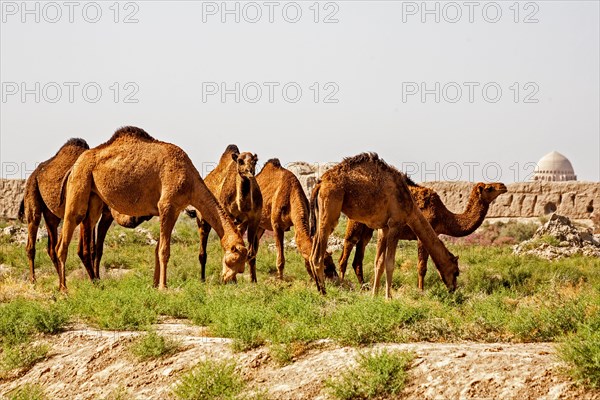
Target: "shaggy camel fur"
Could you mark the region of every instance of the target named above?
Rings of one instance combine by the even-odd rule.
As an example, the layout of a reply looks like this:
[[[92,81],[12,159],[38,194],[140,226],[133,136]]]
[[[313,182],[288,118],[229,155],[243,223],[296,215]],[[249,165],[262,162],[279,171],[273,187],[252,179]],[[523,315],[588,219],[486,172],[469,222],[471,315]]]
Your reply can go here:
[[[298,179],[292,172],[282,167],[278,159],[269,159],[256,177],[263,197],[262,217],[258,234],[259,241],[265,231],[274,231],[277,250],[277,263],[278,277],[283,280],[283,272],[285,264],[284,247],[284,232],[289,231],[292,225],[295,231],[295,240],[298,250],[304,259],[308,273],[312,276],[312,271],[310,267],[310,256],[312,245],[312,239],[309,232],[309,202]],[[337,273],[330,253],[328,251],[325,256],[325,275],[330,278],[336,277]]]
[[[408,187],[417,205],[436,233],[456,237],[462,237],[471,234],[482,224],[489,209],[490,204],[500,195],[507,192],[506,186],[502,183],[477,183],[472,190],[465,209],[463,213],[457,214],[453,213],[447,209],[436,192],[432,189],[416,185]],[[352,248],[357,245],[352,265],[360,284],[364,284],[363,273],[363,265],[364,251],[372,236],[373,230],[365,225],[349,219],[345,235],[343,252],[340,258],[341,279],[343,280]],[[427,268],[428,254],[419,240],[418,245],[418,286],[422,291]],[[406,227],[399,231],[399,240],[417,240],[416,236],[410,228]]]
[[[87,216],[94,222],[102,211],[103,202],[119,213],[135,216],[160,216],[160,234],[156,249],[154,283],[159,289],[167,288],[167,264],[169,259],[171,233],[180,212],[190,204],[201,212],[214,228],[221,239],[221,244],[225,252],[223,259],[223,280],[228,281],[235,280],[236,273],[243,268],[247,255],[242,238],[231,220],[208,189],[186,153],[175,145],[156,140],[140,128],[124,127],[115,132],[109,141],[82,154],[62,184],[66,194],[64,225],[58,242],[57,251],[60,264],[60,289],[66,291],[65,274],[65,263],[69,246],[75,226]]]
[[[30,271],[30,280],[35,283],[35,258],[36,250],[35,246],[38,229],[43,215],[48,233],[48,239],[47,252],[55,268],[59,273],[59,263],[56,255],[55,248],[58,237],[58,226],[64,215],[64,205],[60,204],[60,193],[62,180],[80,155],[90,148],[84,139],[74,138],[66,142],[52,158],[43,162],[35,169],[27,180],[23,199],[20,204],[19,215],[19,220],[28,224],[28,237],[26,249]],[[102,255],[104,238],[113,218],[110,211],[106,206],[101,223],[103,228],[98,230],[97,239],[94,234],[94,228],[91,221],[84,220],[81,225],[78,253],[91,279],[99,279],[99,266]],[[144,220],[142,218],[119,216],[117,221],[128,226],[135,227]]]
[[[263,202],[261,192],[255,177],[255,167],[258,159],[256,155],[246,152],[240,154],[238,147],[234,145],[229,145],[221,157],[218,166],[206,176],[205,181],[206,185],[219,201],[221,205],[233,220],[242,235],[247,231],[248,247],[248,261],[252,283],[256,281],[256,254],[258,247],[258,232],[261,216]],[[211,229],[211,225],[202,214],[198,215],[192,210],[188,210],[187,214],[192,217],[196,217],[200,238],[199,261],[201,265],[201,279],[205,281],[205,270],[207,258],[207,247],[208,237]]]
[[[456,279],[459,273],[458,258],[451,254],[439,239],[415,203],[408,187],[412,182],[405,175],[383,161],[374,153],[363,153],[354,157],[347,158],[324,174],[320,183],[315,187],[311,196],[311,220],[316,232],[311,253],[311,266],[318,290],[325,295],[323,258],[329,237],[338,221],[341,211],[351,219],[361,222],[374,229],[379,229],[378,238],[373,296],[377,294],[382,272],[386,269],[386,297],[391,299],[391,287],[398,237],[397,232],[407,225],[414,231],[434,260],[443,281],[451,292],[456,289]]]

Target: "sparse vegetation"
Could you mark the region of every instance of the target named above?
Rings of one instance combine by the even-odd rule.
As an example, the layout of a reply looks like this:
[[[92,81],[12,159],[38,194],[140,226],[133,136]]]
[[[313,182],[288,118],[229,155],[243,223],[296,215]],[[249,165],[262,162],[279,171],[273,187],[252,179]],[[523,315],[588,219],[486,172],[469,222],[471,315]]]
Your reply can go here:
[[[235,363],[232,361],[215,361],[207,360],[201,362],[192,370],[183,376],[178,384],[173,391],[177,398],[187,400],[222,400],[237,399],[245,387],[245,382],[235,370]]]
[[[8,393],[6,397],[9,400],[46,400],[47,398],[42,387],[36,384],[26,384],[19,387]]]
[[[131,352],[141,361],[159,358],[173,354],[179,349],[180,344],[159,334],[153,330],[149,330],[148,332],[135,340],[131,347]]]
[[[407,377],[407,372],[414,357],[413,354],[405,352],[389,352],[385,350],[377,353],[367,354],[359,354],[357,361],[358,365],[354,368],[343,373],[341,378],[328,380],[324,383],[334,397],[342,400],[361,399],[368,399],[381,398],[391,396],[398,396],[404,387]]]
[[[19,369],[28,370],[39,361],[45,358],[49,350],[49,346],[45,344],[21,344],[13,346],[6,345],[4,346],[0,355],[0,378],[8,374],[15,369]]]
[[[153,289],[154,247],[127,240],[119,241],[119,236],[133,232],[116,226],[109,231],[104,261],[118,269],[126,262],[129,272],[123,275],[103,274],[99,283],[90,283],[84,273],[76,277],[74,271],[82,268],[76,254],[76,242],[69,254],[68,271],[69,296],[58,295],[56,273],[44,249],[45,242],[38,243],[37,269],[38,281],[34,287],[26,283],[5,288],[12,291],[0,305],[0,343],[12,347],[31,342],[37,335],[58,333],[69,322],[83,322],[97,328],[117,330],[147,330],[163,316],[189,319],[195,324],[207,327],[210,335],[231,338],[237,352],[268,344],[273,358],[280,364],[291,363],[312,340],[330,338],[341,344],[360,346],[379,342],[436,341],[531,342],[542,341],[560,342],[569,337],[568,344],[580,337],[587,344],[593,336],[585,336],[584,329],[600,318],[600,259],[579,256],[548,262],[534,257],[513,255],[510,245],[483,246],[475,244],[450,243],[451,252],[458,255],[461,270],[456,293],[448,293],[431,262],[423,293],[417,289],[416,242],[401,242],[397,254],[397,270],[393,278],[394,300],[384,301],[383,296],[373,299],[370,293],[359,290],[351,270],[343,287],[329,283],[327,297],[320,296],[306,273],[304,261],[298,253],[286,250],[286,281],[275,280],[275,253],[265,244],[261,245],[257,259],[258,284],[250,284],[247,272],[237,285],[218,284],[222,252],[215,234],[211,236],[207,269],[207,283],[200,283],[197,254],[198,240],[194,221],[183,217],[175,227],[179,237],[173,244],[169,266],[169,290],[163,292]],[[20,282],[28,275],[24,245],[3,246],[3,256],[11,270],[5,282]],[[365,266],[373,265],[375,246],[368,245],[364,262]],[[575,361],[580,353],[572,352],[573,363],[587,369],[587,360]],[[149,231],[157,230],[157,220],[142,225]],[[370,281],[373,271],[365,267],[365,279]]]
[[[562,359],[568,363],[570,367],[570,373],[576,380],[586,385],[596,388],[600,388],[600,318],[593,323],[579,329],[577,333],[568,336],[565,341],[559,348],[559,353]]]

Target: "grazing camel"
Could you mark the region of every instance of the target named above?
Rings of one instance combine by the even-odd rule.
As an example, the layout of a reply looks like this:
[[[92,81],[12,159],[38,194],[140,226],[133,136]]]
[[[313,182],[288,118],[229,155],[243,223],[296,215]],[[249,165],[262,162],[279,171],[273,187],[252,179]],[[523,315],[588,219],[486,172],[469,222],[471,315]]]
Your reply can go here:
[[[58,237],[58,226],[64,215],[64,205],[60,204],[60,193],[62,180],[80,155],[90,148],[84,139],[72,138],[65,143],[54,156],[38,165],[26,182],[24,197],[21,202],[18,217],[21,222],[28,222],[28,237],[26,249],[30,271],[30,280],[35,283],[35,258],[36,250],[35,246],[38,229],[43,215],[48,233],[48,239],[47,252],[55,268],[59,273],[59,264],[55,250]],[[102,255],[104,238],[113,218],[109,208],[105,207],[101,221],[102,229],[98,230],[96,239],[92,221],[84,220],[81,225],[78,254],[92,280],[99,278],[99,266]],[[117,216],[117,222],[129,226],[134,227],[143,222],[144,218]]]
[[[256,177],[263,197],[262,217],[258,234],[259,241],[265,231],[274,231],[277,250],[277,263],[278,277],[283,280],[283,272],[285,264],[284,247],[284,232],[289,231],[292,225],[295,231],[295,240],[298,250],[304,259],[308,273],[312,276],[312,271],[310,267],[310,256],[312,245],[312,240],[309,229],[309,202],[297,177],[290,171],[282,167],[279,159],[269,159]],[[337,273],[330,253],[328,251],[325,256],[325,275],[331,278],[336,277]]]
[[[385,267],[386,273],[386,297],[391,299],[391,288],[399,230],[408,225],[422,242],[424,247],[431,255],[442,279],[450,291],[456,290],[456,279],[459,273],[458,258],[450,253],[440,240],[415,203],[408,187],[409,180],[405,175],[383,161],[374,153],[363,153],[351,158],[347,158],[324,174],[311,195],[311,224],[316,232],[311,253],[311,266],[318,290],[325,295],[323,258],[329,237],[338,221],[341,211],[351,219],[365,224],[374,229],[379,229],[378,238],[373,296],[377,294],[381,276]]]
[[[261,217],[263,201],[260,189],[255,177],[255,171],[257,156],[247,152],[240,153],[238,147],[230,144],[222,155],[216,168],[207,175],[204,181],[209,189],[219,201],[221,205],[233,220],[242,235],[247,231],[248,247],[248,262],[252,282],[257,282],[256,271],[256,255],[258,247],[258,233]],[[191,217],[196,217],[200,238],[199,261],[201,265],[201,280],[205,281],[205,269],[207,257],[206,249],[211,226],[202,214],[198,215],[193,209],[185,212]]]
[[[60,266],[60,290],[66,290],[65,276],[65,263],[69,246],[75,226],[87,216],[93,221],[97,220],[104,203],[121,214],[136,216],[160,216],[160,233],[155,256],[154,285],[162,290],[167,286],[167,265],[170,255],[170,242],[172,230],[180,212],[190,204],[198,209],[219,235],[224,252],[222,274],[224,281],[234,281],[236,273],[242,269],[248,255],[242,238],[231,220],[208,189],[186,153],[177,146],[154,139],[142,129],[135,127],[125,127],[116,131],[109,141],[81,155],[63,182],[62,198],[66,191],[64,224],[58,243],[57,250]]]
[[[436,192],[432,189],[417,185],[408,185],[411,193],[417,205],[436,233],[456,237],[462,237],[471,234],[482,224],[489,209],[490,204],[500,195],[507,192],[506,186],[502,183],[492,183],[488,184],[479,182],[473,187],[464,212],[459,214],[453,213],[447,209]],[[340,260],[341,279],[343,280],[352,248],[356,245],[356,250],[352,265],[360,284],[364,284],[363,273],[363,267],[364,251],[372,236],[373,230],[364,224],[349,219],[344,240],[344,247]],[[418,288],[423,290],[429,254],[420,241],[418,241]],[[417,240],[417,237],[410,228],[405,227],[398,232],[399,240]]]

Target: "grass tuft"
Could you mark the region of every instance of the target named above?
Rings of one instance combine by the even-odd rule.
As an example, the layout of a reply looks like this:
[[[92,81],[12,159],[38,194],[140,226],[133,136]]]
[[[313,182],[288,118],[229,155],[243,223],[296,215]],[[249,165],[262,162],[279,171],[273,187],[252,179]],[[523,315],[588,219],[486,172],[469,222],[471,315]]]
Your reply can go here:
[[[570,365],[569,373],[577,380],[587,386],[594,388],[600,388],[600,331],[591,326],[587,326],[581,329],[575,334],[568,336],[566,340],[559,346],[559,356]]]
[[[40,385],[27,383],[13,390],[6,395],[6,400],[46,400],[47,397],[43,389]]]
[[[173,354],[178,351],[180,344],[172,339],[160,335],[153,330],[151,330],[135,340],[130,349],[132,353],[141,361],[155,359]]]
[[[358,365],[354,368],[343,373],[340,379],[334,380],[327,380],[324,385],[329,389],[332,396],[338,399],[344,400],[357,399],[371,399],[399,395],[404,387],[407,377],[407,372],[414,357],[413,353],[403,352],[389,352],[385,350],[380,352],[368,354],[359,354],[358,359]]]
[[[190,400],[222,400],[237,399],[245,387],[245,382],[235,370],[235,363],[232,361],[215,361],[207,360],[201,362],[192,370],[184,375],[173,391],[174,395],[179,399]]]

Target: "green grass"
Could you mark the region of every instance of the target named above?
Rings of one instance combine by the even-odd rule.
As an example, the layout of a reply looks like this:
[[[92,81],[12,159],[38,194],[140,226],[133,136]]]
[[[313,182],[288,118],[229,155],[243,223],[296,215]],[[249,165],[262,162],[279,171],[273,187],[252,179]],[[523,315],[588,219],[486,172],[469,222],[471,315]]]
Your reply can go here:
[[[49,350],[49,346],[45,344],[22,344],[13,346],[4,345],[0,354],[0,378],[7,375],[12,371],[16,369],[21,369],[25,371],[29,369],[39,361],[45,358]]]
[[[235,363],[232,361],[212,361],[208,360],[201,362],[192,370],[184,375],[173,391],[174,395],[179,399],[190,400],[222,400],[237,399],[245,388],[245,382],[235,370]]]
[[[173,354],[178,351],[180,344],[173,340],[160,335],[153,330],[151,330],[135,340],[130,349],[133,355],[134,355],[141,361],[155,359]]]
[[[595,388],[600,388],[600,319],[596,321],[595,326],[591,324],[581,328],[575,334],[569,335],[559,348],[559,355],[569,366],[569,371],[576,380],[585,385]]]
[[[28,383],[13,390],[6,395],[6,400],[46,400],[47,398],[42,387],[40,385]]]
[[[407,372],[414,357],[412,353],[402,352],[389,352],[385,350],[377,353],[365,354],[359,354],[357,361],[358,365],[354,368],[344,372],[340,378],[327,380],[325,384],[333,397],[343,400],[385,398],[392,396],[398,396],[404,387],[407,379]]]
[[[348,272],[346,285],[327,284],[327,296],[320,296],[307,275],[301,255],[290,249],[286,250],[285,282],[275,279],[275,253],[268,249],[268,239],[261,242],[257,260],[258,284],[250,284],[247,271],[236,286],[219,284],[222,251],[214,233],[209,241],[206,284],[199,281],[198,242],[195,221],[183,218],[177,223],[168,270],[169,291],[160,292],[153,288],[154,248],[135,238],[127,238],[133,232],[116,226],[109,231],[103,264],[109,270],[98,283],[90,284],[76,255],[76,242],[71,246],[67,265],[69,296],[57,292],[56,273],[45,251],[45,240],[37,244],[36,268],[38,279],[35,288],[25,283],[28,271],[24,245],[7,245],[3,247],[4,262],[12,267],[11,274],[0,286],[0,314],[0,341],[2,345],[14,346],[29,342],[38,335],[58,333],[69,322],[82,322],[101,329],[120,330],[147,330],[163,316],[188,319],[194,324],[207,327],[210,335],[231,338],[235,350],[242,351],[266,345],[277,362],[283,364],[292,362],[310,342],[320,339],[331,339],[342,345],[363,346],[381,342],[439,341],[514,342],[563,342],[566,338],[587,338],[584,330],[600,317],[600,259],[578,256],[549,262],[532,256],[516,256],[509,245],[492,246],[449,244],[450,251],[459,256],[460,272],[457,292],[449,294],[430,261],[424,293],[417,289],[416,242],[400,242],[392,284],[394,300],[385,301],[382,294],[374,299],[369,292],[359,291],[353,271]],[[375,246],[369,244],[364,261],[365,279],[371,281]],[[157,233],[157,221],[143,223],[146,229]],[[518,234],[528,234],[527,229],[518,228]],[[345,221],[337,229],[342,232]]]

